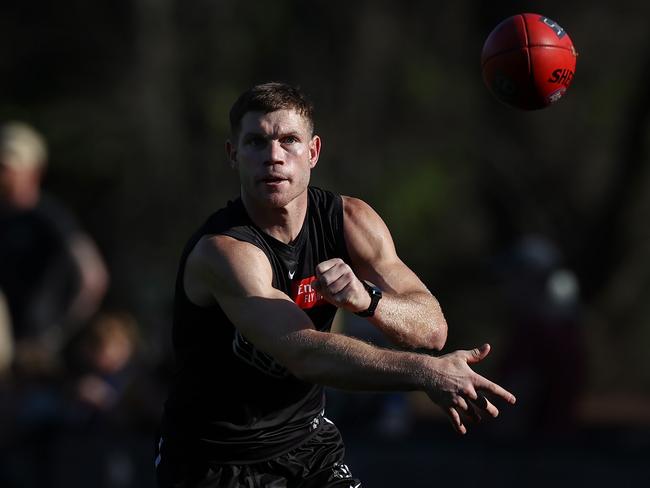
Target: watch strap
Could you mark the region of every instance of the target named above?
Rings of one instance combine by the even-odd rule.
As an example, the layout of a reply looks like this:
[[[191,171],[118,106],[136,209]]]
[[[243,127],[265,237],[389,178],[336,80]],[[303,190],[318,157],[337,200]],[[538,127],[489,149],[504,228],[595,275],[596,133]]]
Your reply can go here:
[[[361,317],[372,317],[382,296],[382,291],[377,287],[371,284],[364,280],[362,280],[362,284],[363,284],[371,299],[371,303],[367,309],[363,311],[355,312],[355,314]]]

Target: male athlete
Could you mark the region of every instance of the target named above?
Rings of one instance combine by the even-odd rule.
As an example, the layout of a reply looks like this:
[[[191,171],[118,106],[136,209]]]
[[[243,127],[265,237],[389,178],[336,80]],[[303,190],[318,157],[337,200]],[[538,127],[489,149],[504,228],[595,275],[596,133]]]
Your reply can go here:
[[[182,256],[176,286],[173,341],[179,367],[178,381],[167,402],[156,457],[158,482],[160,487],[360,487],[343,461],[344,449],[338,429],[324,415],[323,386],[354,390],[422,390],[447,413],[455,429],[464,435],[467,423],[488,415],[496,418],[499,410],[484,396],[487,392],[513,404],[515,396],[471,370],[470,366],[488,356],[489,345],[469,351],[458,351],[442,356],[382,349],[329,330],[338,307],[363,316],[397,345],[440,351],[447,337],[447,325],[437,301],[413,272],[397,256],[390,233],[378,214],[364,202],[309,186],[310,174],[319,159],[321,139],[314,134],[312,105],[298,89],[278,82],[254,86],[240,96],[230,111],[231,139],[225,143],[229,160],[240,176],[241,196],[211,216],[191,238]]]

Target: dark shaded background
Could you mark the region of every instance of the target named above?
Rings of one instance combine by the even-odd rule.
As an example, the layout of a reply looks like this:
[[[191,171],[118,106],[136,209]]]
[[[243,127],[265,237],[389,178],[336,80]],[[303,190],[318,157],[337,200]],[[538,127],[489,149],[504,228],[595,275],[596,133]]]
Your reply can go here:
[[[0,120],[21,119],[37,127],[49,141],[51,157],[45,186],[75,211],[108,260],[112,284],[105,306],[128,309],[139,319],[148,356],[162,362],[168,352],[173,283],[179,252],[188,235],[208,214],[238,192],[236,177],[227,167],[223,150],[229,106],[240,91],[259,81],[280,80],[301,85],[317,104],[316,127],[323,140],[323,152],[312,183],[368,200],[388,222],[401,255],[439,297],[451,328],[447,350],[491,342],[495,353],[480,369],[518,394],[520,403],[468,439],[456,439],[433,408],[415,394],[396,400],[397,410],[410,419],[392,429],[380,428],[390,402],[370,395],[333,395],[332,410],[348,440],[351,467],[371,486],[430,486],[451,480],[458,486],[566,484],[587,480],[592,485],[649,481],[640,463],[650,450],[650,369],[646,360],[650,337],[650,252],[648,148],[650,105],[650,4],[641,1],[503,2],[274,1],[268,2],[141,0],[65,2],[22,0],[0,6]],[[539,12],[557,21],[568,31],[579,53],[575,80],[565,99],[544,111],[519,112],[495,102],[481,82],[479,59],[484,38],[501,19],[518,12]],[[531,236],[555,252],[552,268],[571,271],[580,285],[580,301],[550,314],[542,291],[530,285],[530,263],[519,260],[522,240]],[[148,462],[149,441],[144,434],[131,444],[141,443],[137,467]],[[366,412],[380,423],[360,427],[358,418]],[[105,486],[131,486],[119,476]]]

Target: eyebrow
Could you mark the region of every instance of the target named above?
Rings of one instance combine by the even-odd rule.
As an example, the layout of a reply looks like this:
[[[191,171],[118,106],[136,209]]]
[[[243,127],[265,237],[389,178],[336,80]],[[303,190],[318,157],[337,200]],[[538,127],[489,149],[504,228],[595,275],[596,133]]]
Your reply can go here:
[[[285,132],[281,132],[268,134],[264,132],[255,130],[251,130],[242,134],[242,139],[247,139],[253,137],[262,137],[266,139],[273,138],[280,138],[289,136],[300,137],[300,131],[290,129]]]

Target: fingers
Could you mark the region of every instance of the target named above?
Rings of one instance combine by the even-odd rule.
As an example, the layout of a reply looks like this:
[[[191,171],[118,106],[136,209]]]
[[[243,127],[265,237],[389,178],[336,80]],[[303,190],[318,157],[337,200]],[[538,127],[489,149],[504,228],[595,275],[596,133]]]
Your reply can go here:
[[[471,350],[467,352],[467,360],[468,364],[474,364],[479,362],[485,358],[489,353],[491,349],[490,345],[486,343],[479,347]]]
[[[460,395],[454,397],[452,409],[453,407],[459,415],[461,419],[465,419],[467,422],[476,424],[482,421],[481,411],[487,411],[491,416],[492,414],[488,406],[489,403],[486,398],[481,396],[477,399],[473,399]]]
[[[459,397],[462,401],[455,399],[453,403],[473,420],[480,421],[482,413],[486,413],[495,419],[499,414],[498,408],[484,395],[476,392],[477,389],[487,391],[503,399],[509,403],[514,404],[516,400],[512,394],[500,386],[478,375],[478,380],[475,389],[468,389],[461,393]]]
[[[458,433],[463,435],[467,433],[467,430],[461,419],[461,417],[456,408],[452,407],[448,407],[446,412],[451,422],[453,427]]]
[[[511,393],[499,385],[490,381],[483,377],[479,375],[476,385],[476,388],[485,391],[489,392],[494,395],[501,398],[507,402],[511,404],[515,404],[517,398]]]
[[[316,268],[317,284],[315,287],[323,296],[327,301],[338,307],[342,307],[352,311],[365,310],[369,305],[371,298],[361,282],[356,276],[353,270],[343,260],[336,258],[319,263]]]
[[[344,289],[350,282],[354,276],[354,275],[349,266],[340,259],[332,259],[318,264],[316,268],[316,275],[318,279],[318,284],[321,290],[330,295],[335,295]]]
[[[516,401],[515,396],[504,388],[497,384],[474,372],[469,366],[482,360],[490,353],[490,344],[485,344],[472,350],[456,351],[442,357],[441,377],[449,381],[440,381],[435,387],[442,392],[430,395],[432,399],[443,407],[456,431],[462,434],[467,432],[467,425],[480,422],[485,415],[495,418],[499,415],[499,409],[487,398],[491,394],[513,405]]]
[[[477,399],[470,400],[473,406],[480,412],[487,412],[491,417],[495,418],[499,415],[499,411],[496,406],[491,403],[486,397],[482,395],[478,395]],[[476,413],[478,414],[480,418],[480,414]]]
[[[323,275],[330,270],[335,267],[345,262],[339,258],[334,258],[322,262],[317,265],[315,269],[316,277],[320,280]]]
[[[474,391],[472,395],[457,396],[454,400],[454,405],[460,409],[459,413],[466,415],[470,421],[477,423],[482,420],[482,413],[486,412],[493,417],[498,416],[498,411],[494,405],[483,395],[477,395]]]
[[[448,399],[449,402],[443,409],[449,418],[454,429],[461,434],[466,434],[468,431],[468,426],[480,423],[485,415],[495,418],[499,415],[499,411],[495,405],[484,395],[473,392],[473,397],[468,394],[458,394],[453,396]]]
[[[487,391],[501,398],[510,404],[514,404],[516,401],[516,397],[511,393],[499,385],[490,381],[479,375],[477,375],[477,380],[473,382],[476,389]],[[486,343],[479,347],[466,352],[466,359],[468,364],[475,364],[487,357],[491,349],[490,345]],[[477,398],[475,392],[470,395],[472,399]]]
[[[317,290],[322,293],[333,297],[342,292],[350,283],[350,278],[344,274],[336,275],[330,274],[330,276],[324,276],[315,282]]]
[[[468,411],[469,407],[469,406],[466,400],[461,396],[456,396],[454,399],[454,405],[463,411]]]
[[[460,396],[454,398],[453,405],[448,406],[445,411],[450,420],[455,431],[464,436],[468,431],[467,424],[477,424],[481,422],[482,418],[481,412],[487,412],[490,416],[494,417],[498,416],[498,411],[494,405],[483,395],[479,395],[475,400],[465,399]]]

